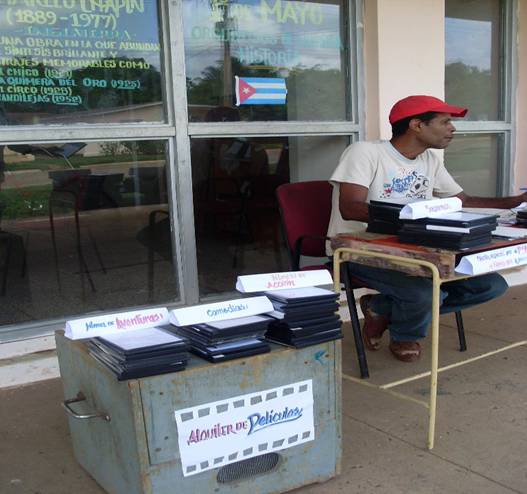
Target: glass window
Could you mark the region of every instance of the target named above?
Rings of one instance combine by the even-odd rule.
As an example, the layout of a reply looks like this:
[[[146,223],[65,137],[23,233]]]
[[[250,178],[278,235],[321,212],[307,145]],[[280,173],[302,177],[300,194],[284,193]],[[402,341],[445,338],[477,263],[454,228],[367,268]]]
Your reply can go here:
[[[199,121],[332,120],[347,120],[350,111],[346,88],[347,60],[345,21],[348,3],[343,0],[301,1],[281,0],[184,0],[184,31],[189,117],[191,121]]]
[[[0,125],[39,124],[157,122],[165,120],[161,80],[161,53],[157,2],[141,0],[110,2],[43,1],[9,0],[0,2]]]
[[[469,120],[502,120],[501,95],[501,75],[503,70],[501,19],[501,2],[496,0],[446,0],[445,39],[446,43],[446,61],[445,84],[446,100],[453,104],[469,107],[469,112],[465,118]]]
[[[501,138],[496,134],[457,134],[445,152],[445,161],[451,174],[467,194],[472,195],[492,197],[498,195],[498,167]]]
[[[224,138],[191,139],[194,209],[200,293],[203,296],[233,291],[237,275],[282,271],[290,269],[288,254],[284,248],[281,234],[280,217],[275,195],[276,188],[283,183],[311,180],[328,180],[335,167],[341,154],[350,141],[347,136],[318,136],[311,137]]]
[[[0,242],[0,289],[3,301],[0,324],[10,324],[73,316],[78,314],[173,301],[179,298],[169,215],[166,172],[167,158],[165,141],[102,142],[0,146],[0,209],[1,219]]]

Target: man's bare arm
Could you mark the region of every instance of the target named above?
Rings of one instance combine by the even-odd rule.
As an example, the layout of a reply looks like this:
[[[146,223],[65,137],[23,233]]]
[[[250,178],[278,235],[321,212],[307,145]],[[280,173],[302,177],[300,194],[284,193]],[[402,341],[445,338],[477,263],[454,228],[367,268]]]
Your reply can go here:
[[[368,221],[368,207],[367,202],[368,188],[360,185],[348,183],[340,183],[339,207],[341,215],[344,220],[354,220],[366,222]]]
[[[461,191],[456,197],[460,198],[464,207],[473,207],[509,209],[517,206],[523,202],[527,202],[527,195],[526,193],[519,195],[500,198],[490,198],[470,196]]]

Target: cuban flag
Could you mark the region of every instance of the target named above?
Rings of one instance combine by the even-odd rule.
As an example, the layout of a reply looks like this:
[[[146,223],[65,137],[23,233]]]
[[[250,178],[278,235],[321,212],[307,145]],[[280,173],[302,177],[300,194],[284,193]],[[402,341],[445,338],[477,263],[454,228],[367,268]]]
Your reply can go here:
[[[287,90],[284,78],[263,78],[241,77],[235,76],[236,92],[236,106],[245,105],[285,105]]]

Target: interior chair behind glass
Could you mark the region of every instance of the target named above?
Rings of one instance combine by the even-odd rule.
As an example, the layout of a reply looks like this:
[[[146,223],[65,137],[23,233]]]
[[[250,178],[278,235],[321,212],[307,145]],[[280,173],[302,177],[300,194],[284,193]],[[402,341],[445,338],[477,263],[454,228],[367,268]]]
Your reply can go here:
[[[10,265],[13,259],[13,253],[18,253],[21,260],[21,277],[25,277],[26,267],[26,252],[24,240],[22,236],[5,230],[2,227],[1,222],[6,205],[2,199],[0,199],[0,296],[6,295],[8,273]],[[4,175],[5,163],[3,158],[4,146],[0,146],[0,185],[4,180]]]
[[[326,181],[308,181],[281,185],[276,192],[280,210],[284,235],[291,262],[291,269],[296,270],[323,269],[332,270],[332,264],[328,262],[325,247],[328,237],[326,237],[331,211],[332,185]],[[342,263],[341,277],[346,293],[357,354],[361,378],[369,378],[369,373],[355,300],[354,290],[360,288],[369,288],[366,284],[350,274],[347,268],[348,263]],[[461,352],[466,350],[466,344],[461,311],[455,313]],[[321,259],[320,264],[312,264],[300,266],[302,256]]]

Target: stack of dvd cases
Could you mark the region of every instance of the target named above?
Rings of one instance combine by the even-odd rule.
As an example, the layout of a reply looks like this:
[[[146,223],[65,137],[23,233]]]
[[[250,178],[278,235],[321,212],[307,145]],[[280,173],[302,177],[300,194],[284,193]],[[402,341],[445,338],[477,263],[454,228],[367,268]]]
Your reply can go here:
[[[516,224],[525,228],[526,226],[527,228],[527,211],[523,210],[519,210],[521,211],[517,211],[516,216]]]
[[[211,362],[218,362],[269,352],[270,348],[267,342],[263,341],[270,319],[264,316],[256,315],[213,322],[203,323],[186,326],[172,326],[177,334],[186,338],[190,344],[190,350],[195,354]]]
[[[126,331],[120,333],[97,337],[88,341],[88,347],[92,356],[111,370],[116,376],[118,380],[123,380],[179,371],[186,367],[188,359],[188,345],[185,340],[160,328],[149,328]]]
[[[491,242],[492,232],[497,226],[497,215],[492,215],[459,211],[432,218],[423,218],[415,220],[403,220],[403,225],[398,234],[402,242],[454,250],[461,250],[485,245]]]
[[[368,223],[367,230],[368,232],[388,234],[397,234],[402,225],[402,223],[399,217],[400,212],[404,205],[403,204],[372,200],[368,205]]]
[[[342,338],[341,326],[342,322],[337,314],[338,306],[337,299],[339,295],[332,291],[316,287],[309,287],[296,289],[269,291],[264,293],[272,302],[275,311],[269,314],[273,319],[265,335],[268,340],[300,348],[328,341]]]

